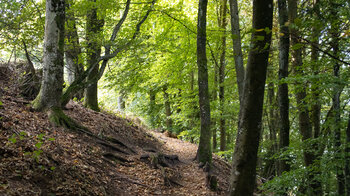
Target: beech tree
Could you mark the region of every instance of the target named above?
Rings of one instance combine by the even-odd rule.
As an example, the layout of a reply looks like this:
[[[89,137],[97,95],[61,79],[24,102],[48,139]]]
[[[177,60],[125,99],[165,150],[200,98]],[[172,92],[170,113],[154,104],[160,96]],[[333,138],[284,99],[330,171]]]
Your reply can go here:
[[[44,42],[43,74],[42,85],[39,94],[33,102],[33,107],[38,110],[48,110],[50,115],[50,119],[53,120],[61,113],[60,101],[60,97],[62,93],[63,83],[63,70],[64,64],[63,60],[64,56],[64,48],[65,26],[64,24],[65,20],[65,0],[47,0],[46,3],[45,35]]]
[[[244,82],[242,101],[240,111],[239,124],[238,131],[233,159],[232,171],[230,183],[230,195],[253,195],[255,184],[257,156],[261,131],[263,102],[266,76],[271,38],[271,34],[273,13],[273,1],[253,0],[253,31],[251,39],[252,41],[252,48],[250,49]]]
[[[201,121],[200,130],[200,138],[198,150],[197,154],[197,158],[199,162],[211,164],[212,159],[211,142],[210,117],[210,104],[209,100],[208,79],[207,57],[206,54],[206,26],[207,6],[208,0],[200,0],[199,3],[198,12],[197,35],[197,55],[198,77],[199,96],[200,116],[200,123]]]

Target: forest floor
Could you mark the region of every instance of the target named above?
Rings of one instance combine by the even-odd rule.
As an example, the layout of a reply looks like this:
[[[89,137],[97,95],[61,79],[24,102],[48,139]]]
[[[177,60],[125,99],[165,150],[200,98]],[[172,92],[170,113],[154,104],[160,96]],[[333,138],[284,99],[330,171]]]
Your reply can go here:
[[[206,174],[194,159],[197,149],[197,145],[177,139],[168,137],[164,134],[153,130],[148,130],[139,123],[117,113],[97,112],[84,108],[80,103],[70,102],[64,112],[73,119],[89,129],[92,134],[85,134],[81,132],[73,131],[51,125],[45,113],[37,112],[30,107],[30,101],[20,95],[19,78],[20,74],[14,66],[0,65],[0,195],[224,195],[228,187],[229,165],[219,157],[213,154],[214,174],[218,179],[218,191],[212,192],[206,185]]]

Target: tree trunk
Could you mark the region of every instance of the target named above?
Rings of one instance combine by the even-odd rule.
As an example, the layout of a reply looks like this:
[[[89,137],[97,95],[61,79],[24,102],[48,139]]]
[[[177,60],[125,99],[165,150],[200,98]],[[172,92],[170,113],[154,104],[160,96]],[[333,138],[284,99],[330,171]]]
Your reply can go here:
[[[268,140],[270,144],[267,149],[266,155],[265,159],[267,160],[263,171],[263,175],[261,175],[267,179],[272,179],[276,174],[277,167],[276,160],[273,155],[277,152],[277,138],[276,136],[278,128],[278,117],[277,110],[276,112],[277,106],[275,92],[275,87],[273,82],[269,82],[268,87],[267,97],[268,105],[268,113],[267,118],[269,131]],[[274,73],[269,69],[267,74],[269,78],[273,77]]]
[[[320,87],[319,87],[321,83],[320,79],[317,77],[312,81],[311,86],[312,103],[311,110],[311,119],[313,130],[313,137],[316,139],[320,137],[321,129],[320,123],[321,119]],[[322,172],[320,168],[321,168],[321,159],[323,152],[320,143],[315,143],[313,148],[316,149],[316,155],[315,159],[318,160],[314,162],[314,163],[315,173],[316,178],[314,180],[313,195],[323,195],[322,184],[319,176],[320,176]],[[312,69],[314,76],[317,76],[319,73],[319,68],[320,68],[318,60],[319,53],[318,52],[319,43],[320,29],[315,26],[312,29],[312,38],[313,40],[311,48],[311,57]],[[319,10],[318,5],[320,1],[316,0],[313,5],[314,13],[313,13],[317,20],[319,17]]]
[[[69,11],[67,14],[66,21],[66,28],[67,26],[66,33],[65,54],[66,64],[67,64],[66,68],[68,77],[68,84],[71,85],[76,78],[84,71],[84,67],[82,63],[81,56],[81,51],[78,34],[77,32],[75,16],[73,11],[69,9],[71,5],[70,6],[71,1],[70,0],[67,7]],[[75,94],[75,96],[80,100],[83,96],[83,92],[81,91]]]
[[[262,125],[262,113],[266,76],[271,38],[271,33],[267,33],[266,31],[255,31],[258,29],[272,29],[273,7],[273,0],[253,0],[253,29],[255,30],[252,34],[252,48],[249,53],[244,85],[242,101],[240,111],[240,117],[235,150],[233,156],[233,164],[229,190],[231,195],[253,195],[255,184],[257,157],[258,150]],[[264,36],[263,40],[256,38]]]
[[[156,123],[155,115],[154,114],[156,106],[156,91],[152,89],[149,92],[150,102],[148,114],[150,118],[150,121],[151,127],[155,127]]]
[[[338,61],[334,61],[333,72],[336,82],[333,89],[333,94],[334,116],[334,143],[336,152],[335,153],[335,160],[340,163],[342,159],[341,134],[340,122],[341,123],[340,105],[341,85],[337,82],[340,78],[340,65]],[[333,50],[333,54],[335,57],[339,57],[339,39],[340,35],[339,30],[340,26],[338,21],[337,23],[338,15],[338,6],[335,2],[331,2],[331,11],[332,21],[330,33],[332,38],[331,45]],[[336,165],[336,174],[338,186],[338,195],[340,196],[345,195],[345,184],[344,169],[342,164]]]
[[[206,22],[207,8],[208,0],[199,0],[198,14],[197,33],[197,55],[198,77],[199,97],[200,115],[200,119],[201,123],[200,128],[200,138],[199,145],[197,153],[197,160],[202,163],[207,163],[211,165],[212,158],[211,141],[210,116],[210,105],[208,85],[208,70],[207,66],[206,45]]]
[[[172,115],[171,108],[169,98],[169,94],[167,92],[167,85],[165,85],[164,84],[163,89],[164,104],[166,119],[166,127],[168,131],[172,131],[172,124],[171,113]]]
[[[118,99],[117,101],[118,105],[118,109],[120,112],[124,112],[125,108],[125,99],[126,95],[125,91],[121,90],[119,93]]]
[[[46,110],[50,110],[56,108],[60,108],[60,97],[62,93],[63,84],[64,48],[64,31],[65,27],[64,23],[65,19],[65,0],[47,0],[46,3],[45,35],[44,40],[43,73],[42,82],[40,91],[37,97],[33,102],[33,108],[40,111]]]
[[[219,89],[220,109],[220,150],[225,152],[226,148],[226,129],[225,124],[226,124],[224,115],[225,93],[224,83],[225,77],[226,57],[226,39],[227,13],[227,0],[221,0],[221,4],[220,15],[221,20],[219,26],[222,32],[223,30],[223,34],[221,37],[221,53],[220,57],[219,78]]]
[[[231,29],[233,45],[233,54],[235,62],[236,77],[239,95],[240,104],[242,102],[243,90],[245,71],[243,63],[243,56],[241,46],[241,38],[239,22],[239,14],[237,0],[229,0],[230,7],[231,21]]]
[[[346,132],[346,138],[345,155],[345,176],[346,194],[348,196],[350,196],[350,114],[349,112],[348,122]]]
[[[101,34],[102,28],[104,24],[104,19],[99,19],[97,15],[96,0],[89,0],[94,2],[92,9],[88,11],[87,17],[86,28],[87,50],[87,64],[88,68],[93,66],[94,67],[90,73],[87,77],[87,81],[94,81],[86,87],[85,92],[85,106],[96,111],[99,111],[98,102],[98,98],[97,91],[98,83],[97,79],[99,74],[99,66],[94,66],[94,65],[98,62],[100,56],[101,50],[101,41],[99,40],[102,35]]]
[[[288,21],[288,16],[287,5],[286,0],[278,0],[279,21],[280,29],[279,55],[279,79],[280,83],[278,91],[278,99],[280,119],[279,138],[279,148],[282,152],[288,149],[289,145],[289,133],[290,129],[289,120],[289,105],[288,88],[288,84],[284,81],[288,76],[289,52],[290,41],[289,40],[289,26],[285,25]],[[285,158],[279,161],[279,176],[284,172],[290,171],[289,158]]]

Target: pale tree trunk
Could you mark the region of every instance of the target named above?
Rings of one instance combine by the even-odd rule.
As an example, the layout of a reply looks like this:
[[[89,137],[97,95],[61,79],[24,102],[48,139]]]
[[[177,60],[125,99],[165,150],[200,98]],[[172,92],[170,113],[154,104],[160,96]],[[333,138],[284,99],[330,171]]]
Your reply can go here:
[[[88,11],[87,17],[86,28],[86,37],[88,45],[87,48],[87,65],[89,70],[89,67],[94,67],[90,73],[87,77],[87,81],[93,81],[85,88],[85,95],[84,102],[85,106],[96,111],[99,111],[98,102],[98,94],[97,90],[98,84],[99,66],[95,66],[94,66],[99,60],[101,52],[101,41],[99,40],[102,35],[101,34],[102,28],[104,24],[104,20],[98,18],[97,13],[97,9],[95,7]],[[93,2],[96,7],[96,0],[89,0]]]
[[[257,157],[258,150],[262,126],[262,115],[264,94],[267,68],[268,64],[269,51],[271,40],[271,33],[266,33],[266,31],[254,31],[252,34],[252,48],[249,53],[247,67],[244,82],[244,87],[240,111],[240,117],[238,130],[235,149],[233,156],[232,172],[230,182],[230,195],[235,195],[239,196],[244,195],[253,195],[255,184]],[[253,29],[272,29],[273,7],[273,0],[253,0]],[[258,36],[263,36],[264,40],[257,40]]]
[[[72,1],[69,1],[67,8],[69,10],[66,17],[66,28],[67,26],[66,33],[65,55],[66,63],[66,67],[68,78],[68,83],[70,86],[77,77],[84,71],[84,68],[82,63],[81,54],[81,49],[78,36],[76,24],[75,16],[73,11],[69,9],[71,6]],[[75,96],[80,100],[83,96],[83,92],[81,91],[75,94]]]
[[[121,112],[124,112],[125,108],[125,102],[126,94],[124,90],[121,90],[119,93],[118,99],[117,102],[118,106],[118,110]]]
[[[207,8],[208,0],[199,0],[198,14],[197,33],[197,55],[198,77],[199,96],[200,116],[200,138],[199,145],[197,153],[197,160],[202,163],[207,163],[211,165],[212,158],[211,139],[210,118],[210,105],[208,83],[208,70],[207,66],[206,45],[206,22]]]
[[[215,102],[217,101],[218,95],[218,89],[217,91],[218,83],[218,67],[216,63],[214,65],[214,87],[212,89],[212,101]],[[211,127],[213,131],[213,151],[216,151],[217,147],[217,124],[216,120],[218,120],[214,117],[212,117],[211,122]]]
[[[243,90],[245,71],[245,69],[243,63],[243,56],[241,46],[241,38],[239,22],[239,14],[237,0],[229,0],[230,7],[231,21],[231,29],[233,45],[233,51],[235,63],[236,77],[239,95],[240,104],[242,102]]]
[[[64,23],[65,19],[65,0],[47,0],[46,3],[45,33],[44,42],[43,70],[42,85],[39,94],[33,102],[33,107],[38,110],[50,110],[60,108],[60,97],[62,93],[63,84],[64,48],[64,31],[65,27]]]
[[[286,24],[288,21],[288,13],[286,0],[278,0],[278,7],[280,31],[279,54],[279,81],[285,80],[288,76],[289,52],[290,41],[289,40],[289,28]],[[280,119],[279,136],[279,148],[282,152],[288,149],[289,145],[289,133],[290,129],[289,116],[289,104],[288,89],[288,85],[285,81],[279,84],[278,93],[278,99]],[[284,172],[290,171],[289,158],[285,158],[279,161],[279,176]]]
[[[225,77],[226,57],[226,39],[227,13],[227,0],[221,0],[220,2],[221,6],[220,13],[220,18],[221,20],[219,25],[220,29],[223,33],[221,37],[221,53],[220,57],[219,78],[219,90],[220,110],[220,150],[225,152],[226,148],[226,129],[225,125],[226,123],[224,115],[225,93],[224,83]]]

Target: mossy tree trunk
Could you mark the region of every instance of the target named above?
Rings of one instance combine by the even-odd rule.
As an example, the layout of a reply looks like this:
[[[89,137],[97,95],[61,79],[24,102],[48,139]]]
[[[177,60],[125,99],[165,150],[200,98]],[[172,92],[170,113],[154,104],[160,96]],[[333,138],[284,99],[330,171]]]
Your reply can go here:
[[[33,102],[33,108],[40,111],[47,111],[51,123],[58,126],[63,126],[70,129],[74,129],[79,127],[83,128],[76,123],[64,114],[61,108],[60,102],[60,98],[62,94],[63,83],[64,51],[65,23],[65,0],[46,0],[46,7],[45,30],[44,44],[43,75],[41,88],[39,94]]]
[[[197,153],[197,160],[202,163],[208,163],[208,165],[211,165],[212,157],[211,141],[212,135],[211,137],[210,120],[210,102],[209,98],[208,75],[207,61],[206,50],[206,22],[207,8],[208,0],[200,0],[199,3],[198,12],[197,35],[197,55],[198,77],[199,96],[200,116],[200,138],[199,145]]]
[[[240,117],[235,149],[233,156],[233,163],[229,190],[231,195],[235,195],[239,196],[244,195],[253,195],[256,182],[255,180],[256,174],[257,156],[262,126],[262,115],[264,94],[267,68],[268,64],[269,52],[271,41],[271,32],[265,30],[263,31],[256,31],[260,29],[272,29],[273,7],[273,0],[253,0],[253,27],[254,31],[251,38],[252,42],[252,47],[249,53],[244,84],[243,93],[240,111]],[[256,39],[261,37],[265,39]]]
[[[91,10],[88,11],[86,25],[87,52],[87,67],[95,67],[91,71],[87,77],[87,81],[92,81],[85,89],[84,103],[86,107],[94,110],[99,112],[98,101],[98,89],[97,91],[98,84],[99,66],[94,66],[99,60],[101,53],[101,42],[100,40],[102,36],[101,34],[104,23],[104,19],[99,19],[97,12],[96,4],[96,0],[89,0],[93,2]]]
[[[44,40],[44,47],[43,70],[43,75],[41,88],[39,94],[33,102],[34,109],[42,111],[45,110],[49,110],[53,108],[60,108],[60,96],[62,95],[63,81],[64,54],[65,18],[65,0],[47,0],[46,3],[45,35]]]

